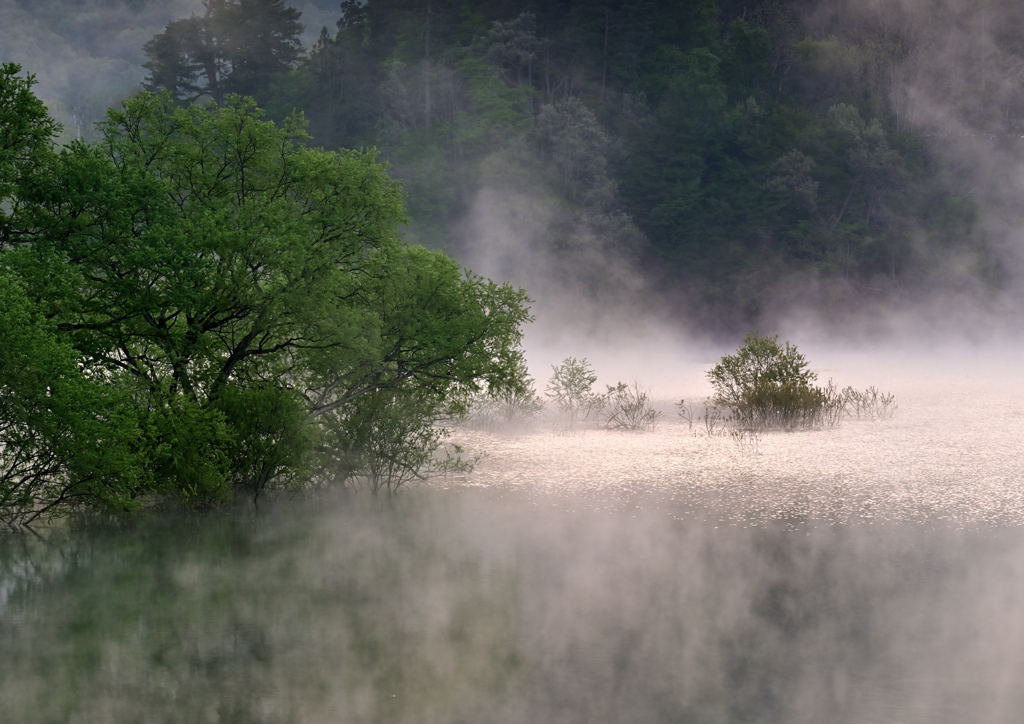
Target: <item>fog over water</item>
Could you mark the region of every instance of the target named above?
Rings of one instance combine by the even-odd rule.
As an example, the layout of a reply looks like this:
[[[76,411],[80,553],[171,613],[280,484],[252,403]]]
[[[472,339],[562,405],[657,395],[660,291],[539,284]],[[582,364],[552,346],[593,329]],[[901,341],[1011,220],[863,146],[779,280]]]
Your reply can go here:
[[[394,499],[343,498],[308,505],[300,500],[192,519],[142,521],[120,528],[54,532],[0,541],[0,694],[6,721],[511,722],[1017,722],[1024,711],[1020,681],[1024,641],[1024,499],[1019,486],[1024,402],[1013,350],[830,351],[808,351],[822,377],[895,391],[901,408],[891,421],[848,421],[829,431],[762,434],[753,448],[728,436],[710,437],[668,416],[654,433],[634,434],[588,430],[565,436],[544,425],[516,435],[457,429],[454,440],[486,454],[474,473],[419,486]],[[706,394],[699,361],[652,378],[667,414],[670,398]],[[596,365],[617,375],[615,351],[595,351]]]
[[[645,498],[659,506],[716,506],[728,522],[811,518],[830,522],[889,520],[944,520],[967,526],[1024,523],[1024,493],[1019,482],[1024,461],[1024,385],[1017,374],[1017,351],[991,348],[874,349],[869,351],[815,349],[812,344],[807,351],[822,384],[831,378],[838,385],[863,389],[872,385],[895,394],[900,409],[892,420],[847,420],[838,427],[798,433],[764,432],[739,442],[725,430],[710,437],[699,420],[700,402],[712,392],[704,374],[713,360],[673,363],[649,348],[645,366],[630,352],[610,351],[589,356],[605,385],[635,377],[662,401],[663,421],[653,433],[633,434],[593,429],[566,436],[550,425],[524,437],[462,430],[454,438],[487,453],[470,480],[475,484],[507,486],[574,496],[580,491],[606,499]],[[695,403],[694,426],[679,418],[674,404],[681,398]]]
[[[73,535],[4,552],[0,691],[7,721],[588,722],[1014,722],[1024,708],[1020,692],[1023,537],[1018,528],[968,532],[945,524],[811,525],[799,522],[728,528],[639,506],[615,512],[591,508],[586,502],[483,491],[424,495],[421,490],[390,506],[367,508],[360,504],[177,524],[165,522],[105,535]]]

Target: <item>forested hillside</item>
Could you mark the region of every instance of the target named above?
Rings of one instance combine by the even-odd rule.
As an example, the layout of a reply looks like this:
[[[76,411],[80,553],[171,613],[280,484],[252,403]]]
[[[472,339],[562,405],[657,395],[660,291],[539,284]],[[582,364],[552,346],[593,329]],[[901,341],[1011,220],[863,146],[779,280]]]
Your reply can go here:
[[[797,306],[838,312],[870,305],[893,308],[929,296],[990,299],[1012,287],[1018,264],[1020,120],[1023,116],[1024,14],[1014,2],[861,2],[846,0],[345,0],[340,7],[326,0],[207,0],[142,43],[147,87],[170,90],[180,102],[220,100],[233,93],[250,94],[279,122],[295,109],[307,115],[314,144],[330,149],[376,147],[406,187],[411,240],[450,251],[479,272],[511,278],[539,297],[585,294],[595,301],[677,309],[695,325],[737,329]],[[333,4],[335,21],[310,45],[311,32]],[[125,11],[153,15],[153,2],[124,0]]]

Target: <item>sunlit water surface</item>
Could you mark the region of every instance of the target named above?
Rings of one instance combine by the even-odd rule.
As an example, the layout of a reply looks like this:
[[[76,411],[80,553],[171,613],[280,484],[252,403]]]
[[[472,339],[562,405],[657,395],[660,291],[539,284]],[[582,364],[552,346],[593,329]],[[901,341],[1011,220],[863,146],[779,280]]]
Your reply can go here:
[[[559,433],[549,426],[521,435],[459,430],[456,437],[471,452],[487,452],[472,475],[419,487],[390,502],[341,497],[327,501],[292,501],[200,518],[141,521],[119,529],[97,528],[0,539],[0,722],[590,722],[999,723],[1024,721],[1024,504],[1020,491],[1024,389],[1009,359],[983,367],[968,360],[912,365],[900,362],[833,370],[840,382],[895,390],[901,409],[892,421],[852,422],[828,431],[761,435],[754,446],[667,418],[655,433]]]

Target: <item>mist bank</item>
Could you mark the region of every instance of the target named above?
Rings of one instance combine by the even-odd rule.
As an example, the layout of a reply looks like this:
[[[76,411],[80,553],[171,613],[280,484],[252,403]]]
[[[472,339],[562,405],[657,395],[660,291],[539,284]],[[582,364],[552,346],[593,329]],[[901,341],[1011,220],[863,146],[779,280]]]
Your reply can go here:
[[[424,491],[387,507],[359,502],[195,519],[148,521],[127,530],[56,531],[49,539],[0,540],[0,613],[6,654],[0,662],[0,692],[10,721],[158,717],[171,722],[219,719],[375,722],[713,722],[1018,721],[1024,705],[1015,674],[1020,667],[1021,532],[967,532],[940,524],[813,527],[798,522],[750,529],[702,521],[699,510],[678,520],[639,506],[590,507],[580,499]]]

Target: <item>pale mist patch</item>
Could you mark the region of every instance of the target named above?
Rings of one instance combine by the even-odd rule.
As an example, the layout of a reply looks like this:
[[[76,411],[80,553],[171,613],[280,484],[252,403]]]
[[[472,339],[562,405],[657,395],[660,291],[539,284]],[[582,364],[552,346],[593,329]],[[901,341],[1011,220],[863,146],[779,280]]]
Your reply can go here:
[[[64,126],[63,142],[78,138],[95,139],[94,123],[102,119],[107,109],[140,89],[145,75],[143,46],[172,21],[204,12],[200,0],[123,1],[115,0],[56,0],[33,2],[0,1],[0,50],[3,61],[21,64],[24,74],[34,74],[38,82],[34,93],[46,103],[52,116]]]
[[[1019,201],[1024,191],[1024,54],[1018,41],[1024,26],[1024,6],[1012,0],[977,2],[969,0],[813,0],[787,16],[777,10],[772,28],[794,45],[804,37],[841,44],[853,80],[872,101],[884,103],[894,130],[925,146],[936,161],[928,171],[938,176],[955,203],[974,209],[976,224],[972,239],[939,243],[923,227],[910,229],[914,252],[922,262],[919,279],[896,268],[889,283],[868,282],[861,308],[846,315],[831,336],[901,340],[953,334],[968,341],[997,340],[1008,333],[1019,333],[1019,310],[1024,299],[1024,222]],[[814,309],[803,301],[773,300],[790,327],[815,329],[816,334],[831,334]],[[913,227],[919,220],[903,219]]]
[[[486,187],[477,192],[460,233],[468,242],[459,256],[472,272],[523,287],[535,302],[532,308],[537,320],[534,334],[543,329],[543,337],[559,336],[564,332],[602,336],[611,326],[658,317],[656,306],[648,303],[644,280],[639,270],[639,257],[646,240],[625,214],[573,210],[554,197],[543,197],[516,190]]]

